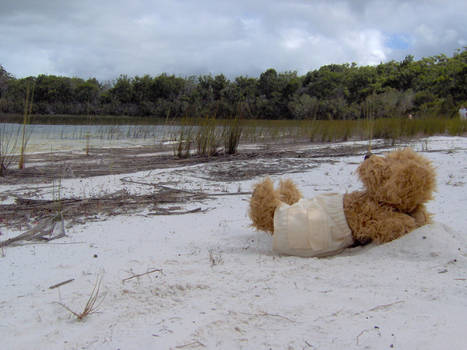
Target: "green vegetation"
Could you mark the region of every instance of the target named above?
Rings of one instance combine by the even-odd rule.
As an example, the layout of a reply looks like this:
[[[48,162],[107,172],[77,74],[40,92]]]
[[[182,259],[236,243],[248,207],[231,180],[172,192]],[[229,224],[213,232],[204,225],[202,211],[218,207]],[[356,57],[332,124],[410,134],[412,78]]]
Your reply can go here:
[[[224,149],[227,154],[236,154],[240,141],[243,130],[238,119],[234,119],[229,121],[224,127],[222,133],[222,137],[224,141]]]
[[[27,144],[31,133],[26,131],[26,126],[30,124],[30,122],[32,111],[34,91],[34,84],[31,88],[28,84],[26,90],[26,95],[24,105],[23,121],[22,125],[21,134],[20,155],[18,163],[18,168],[23,170],[25,163],[25,153]]]
[[[110,83],[102,83],[93,78],[87,80],[49,75],[17,79],[0,66],[0,177],[14,161],[20,168],[24,167],[24,155],[28,137],[29,124],[77,124],[83,126],[61,137],[84,140],[86,154],[90,153],[91,139],[112,140],[139,138],[170,139],[174,144],[174,155],[183,158],[191,155],[210,156],[220,153],[236,154],[240,142],[260,142],[264,140],[308,140],[314,142],[329,142],[366,139],[370,140],[381,138],[389,140],[394,144],[401,140],[434,135],[466,135],[467,122],[459,119],[457,112],[460,105],[467,105],[467,46],[450,56],[441,55],[414,60],[410,55],[400,62],[392,61],[374,66],[358,66],[354,64],[330,64],[299,77],[296,72],[277,72],[270,68],[256,78],[242,76],[229,80],[223,74],[185,77],[163,74],[156,76],[130,77],[122,75]],[[21,127],[14,130],[5,126],[4,122],[20,123]]]
[[[19,129],[14,130],[10,130],[5,124],[0,124],[0,176],[4,176],[7,170],[10,166],[14,160],[14,155],[19,137]]]
[[[431,117],[419,119],[395,118],[382,118],[376,119],[370,118],[355,120],[320,120],[298,121],[287,120],[277,121],[268,121],[254,120],[244,121],[241,125],[243,130],[242,139],[246,141],[256,141],[260,139],[270,139],[274,140],[287,139],[301,140],[307,139],[313,142],[336,142],[356,140],[379,139],[391,140],[394,145],[398,141],[437,135],[461,136],[467,134],[467,121],[463,121],[457,118],[451,119]]]
[[[212,156],[218,153],[218,149],[220,141],[219,131],[216,124],[216,120],[210,117],[206,117],[201,120],[199,124],[195,138],[195,142],[198,155],[203,156]]]
[[[158,118],[164,120],[213,117],[217,118],[319,120],[346,120],[365,119],[368,103],[372,104],[373,118],[405,117],[410,113],[418,118],[429,117],[451,118],[456,116],[459,105],[467,103],[467,47],[449,57],[441,55],[414,60],[414,56],[408,56],[400,62],[392,61],[374,66],[358,66],[354,63],[327,65],[301,76],[294,72],[277,72],[273,69],[268,69],[257,78],[240,76],[230,80],[221,74],[215,76],[181,77],[163,74],[154,77],[149,75],[130,77],[122,75],[110,83],[100,82],[93,78],[87,80],[49,75],[17,79],[0,67],[0,113],[22,114],[27,86],[35,86],[33,115],[54,115],[54,123],[68,122],[74,118],[63,115],[76,115],[79,121],[83,115],[90,115],[92,119],[107,120],[111,123],[113,116]]]

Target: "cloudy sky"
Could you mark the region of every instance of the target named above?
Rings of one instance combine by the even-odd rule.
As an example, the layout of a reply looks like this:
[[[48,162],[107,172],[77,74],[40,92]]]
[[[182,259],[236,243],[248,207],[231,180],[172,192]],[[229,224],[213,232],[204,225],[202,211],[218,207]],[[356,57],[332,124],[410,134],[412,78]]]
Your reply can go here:
[[[308,0],[36,0],[0,0],[0,65],[17,78],[30,75],[51,74],[110,80],[123,73],[131,76],[148,74],[157,75],[164,72],[181,76],[223,73],[231,78],[241,75],[256,76],[268,68],[274,68],[279,71],[297,71],[302,74],[326,64],[354,62],[360,65],[375,64],[393,59],[401,61],[408,53],[418,58],[443,53],[450,56],[459,48],[467,46],[467,0],[428,0],[424,1],[406,0],[344,0],[340,1]]]

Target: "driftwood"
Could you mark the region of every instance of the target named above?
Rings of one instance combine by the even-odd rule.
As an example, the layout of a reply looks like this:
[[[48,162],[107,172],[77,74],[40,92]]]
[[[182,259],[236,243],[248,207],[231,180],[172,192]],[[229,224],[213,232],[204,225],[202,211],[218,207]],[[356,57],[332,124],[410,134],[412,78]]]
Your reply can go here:
[[[65,236],[64,220],[62,213],[58,213],[55,217],[48,217],[43,219],[34,227],[19,235],[9,239],[0,242],[0,247],[3,247],[23,241],[49,241],[60,238]]]
[[[99,197],[91,198],[65,198],[58,200],[27,199],[16,197],[16,204],[0,205],[0,216],[5,224],[11,226],[20,228],[21,225],[29,223],[33,219],[38,219],[44,217],[55,216],[57,212],[61,212],[66,217],[70,219],[72,223],[80,218],[92,218],[99,214],[108,215],[113,215],[125,213],[131,213],[142,208],[149,208],[160,214],[168,210],[157,208],[161,205],[201,201],[205,200],[208,196],[202,193],[193,193],[183,192],[177,189],[170,189],[162,188],[154,193],[139,195],[131,194],[124,190],[121,190],[114,193]]]
[[[156,272],[160,272],[162,275],[163,273],[162,269],[153,269],[144,273],[137,274],[129,277],[122,280],[122,284],[123,283],[129,280],[136,278],[142,277],[142,276],[150,274]]]
[[[96,219],[98,215],[106,216],[124,214],[131,214],[143,209],[150,209],[145,215],[153,216],[162,215],[179,215],[205,212],[209,209],[198,208],[186,210],[179,204],[201,202],[211,197],[231,195],[247,195],[251,192],[233,192],[207,193],[174,188],[161,183],[154,184],[136,181],[129,178],[121,178],[122,183],[131,183],[150,186],[154,188],[154,192],[147,194],[132,194],[125,190],[121,190],[98,197],[88,198],[64,198],[52,200],[33,199],[23,198],[16,196],[15,204],[0,205],[0,216],[3,224],[21,230],[24,225],[28,225],[32,220],[37,221],[36,226],[17,236],[0,242],[0,248],[22,241],[40,240],[47,241],[65,236],[64,215],[68,220],[68,225]]]
[[[149,213],[148,215],[156,216],[169,215],[180,215],[194,213],[202,212],[206,212],[208,210],[206,209],[202,210],[201,208],[196,208],[191,210],[183,211],[176,210],[163,208],[158,208],[157,211]]]
[[[55,284],[49,287],[49,289],[54,289],[64,285],[70,283],[74,281],[74,278],[70,279],[69,279],[65,281]]]
[[[204,195],[208,197],[215,196],[220,196],[241,195],[249,195],[253,193],[251,192],[229,192],[211,193],[207,193],[197,192],[179,189],[170,187],[160,184],[149,183],[137,181],[132,180],[128,178],[123,178],[119,180],[124,183],[131,183],[135,184],[151,186],[151,187],[163,189],[168,191],[172,191],[181,193],[185,193],[193,195]]]

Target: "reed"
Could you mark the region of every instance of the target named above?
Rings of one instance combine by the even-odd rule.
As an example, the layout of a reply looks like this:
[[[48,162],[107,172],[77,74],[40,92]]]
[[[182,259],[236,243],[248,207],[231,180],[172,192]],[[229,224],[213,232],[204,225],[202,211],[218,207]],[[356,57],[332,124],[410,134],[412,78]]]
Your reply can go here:
[[[191,154],[191,147],[193,140],[193,127],[190,123],[189,118],[183,118],[182,123],[179,127],[174,129],[172,136],[172,140],[174,141],[174,155],[180,158],[188,158]]]
[[[21,140],[19,161],[18,162],[18,168],[23,170],[25,163],[25,152],[27,144],[31,135],[31,132],[27,132],[27,124],[29,126],[32,113],[32,109],[34,92],[34,83],[31,88],[29,83],[26,88],[26,94],[24,106],[24,110],[23,119]]]
[[[218,153],[218,149],[220,144],[221,135],[219,133],[218,126],[214,117],[208,116],[200,120],[200,121],[194,141],[196,146],[197,154],[201,156],[212,156]]]
[[[19,133],[20,129],[17,129],[16,134],[10,127],[5,124],[1,124],[0,127],[0,175],[1,177],[5,176],[8,169],[14,161],[14,155],[17,145],[19,137]]]
[[[146,125],[133,124],[93,125],[93,121],[71,130],[69,126],[62,126],[61,139],[84,140],[86,154],[89,154],[91,146],[96,140],[117,142],[126,139],[154,139],[154,143],[169,140],[173,142],[174,155],[181,158],[189,157],[192,153],[207,157],[220,153],[235,154],[241,143],[284,142],[339,142],[353,140],[369,140],[369,150],[373,139],[388,139],[392,145],[404,140],[435,135],[464,136],[467,132],[467,122],[456,118],[432,117],[420,117],[413,119],[399,117],[389,118],[375,118],[376,113],[374,105],[369,101],[361,108],[364,118],[356,120],[248,120],[237,118],[222,120],[207,116],[198,120],[187,117],[180,119],[165,119],[162,124]],[[19,159],[19,168],[24,167],[26,147],[30,134],[31,114],[33,89],[28,89],[22,124],[13,131],[0,128],[0,176],[2,176],[13,160]],[[55,128],[43,137],[60,138],[60,128]]]
[[[224,126],[222,132],[222,137],[224,141],[224,149],[225,153],[229,154],[233,154],[237,153],[237,151],[240,141],[243,129],[238,118],[228,121]]]
[[[467,120],[462,120],[458,118],[453,119],[449,120],[447,127],[447,131],[450,136],[461,136],[466,134],[467,132]]]

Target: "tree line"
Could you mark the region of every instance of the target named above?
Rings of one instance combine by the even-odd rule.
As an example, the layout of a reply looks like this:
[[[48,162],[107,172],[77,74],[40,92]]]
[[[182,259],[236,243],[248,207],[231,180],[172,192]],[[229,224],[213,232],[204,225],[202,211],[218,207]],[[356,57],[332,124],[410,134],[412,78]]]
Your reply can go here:
[[[150,116],[161,118],[199,117],[269,119],[357,119],[366,117],[370,113],[375,117],[389,117],[411,115],[453,117],[461,104],[467,104],[467,47],[457,50],[450,58],[443,54],[415,60],[413,56],[408,56],[400,62],[392,61],[373,66],[359,66],[354,63],[324,65],[301,76],[294,72],[278,72],[274,69],[268,69],[257,77],[239,76],[231,80],[222,74],[184,77],[165,74],[154,76],[147,75],[131,77],[122,74],[112,82],[101,82],[94,78],[86,79],[49,75],[16,79],[0,65],[0,113],[23,113],[25,97],[28,86],[33,88],[33,114],[107,115]]]

